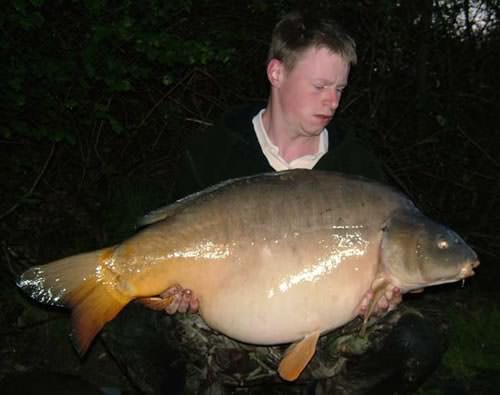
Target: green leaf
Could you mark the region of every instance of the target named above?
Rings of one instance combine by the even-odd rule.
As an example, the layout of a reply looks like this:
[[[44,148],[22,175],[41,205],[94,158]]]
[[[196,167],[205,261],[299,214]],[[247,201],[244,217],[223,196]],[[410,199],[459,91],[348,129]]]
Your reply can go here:
[[[131,90],[133,88],[132,87],[131,83],[127,80],[114,80],[109,84],[112,89],[117,92],[126,92]]]
[[[95,14],[99,14],[101,11],[106,5],[106,1],[104,0],[84,0],[83,2],[86,8],[90,11]]]
[[[124,129],[121,123],[113,117],[109,116],[108,119],[108,120],[110,123],[112,129],[115,133],[120,134],[124,131]]]
[[[45,2],[45,0],[30,0],[31,4],[36,7],[38,8],[42,6]]]
[[[26,9],[26,2],[23,0],[14,0],[13,4],[16,11],[23,13],[25,13]]]

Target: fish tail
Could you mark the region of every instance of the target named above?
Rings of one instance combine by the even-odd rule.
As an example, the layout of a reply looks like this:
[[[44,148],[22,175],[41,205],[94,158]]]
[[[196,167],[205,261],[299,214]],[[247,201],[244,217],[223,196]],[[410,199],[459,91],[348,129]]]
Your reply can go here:
[[[67,307],[72,310],[72,339],[76,349],[82,356],[86,352],[95,337],[107,322],[111,320],[130,302],[131,298],[119,292],[115,284],[116,280],[101,263],[114,252],[114,248],[107,248],[102,250],[72,256],[41,266],[33,267],[22,274],[17,280],[17,284],[25,293],[38,302],[51,305]]]
[[[68,300],[68,304],[72,310],[71,318],[72,320],[72,338],[74,346],[81,355],[85,354],[96,335],[99,333],[106,323],[110,321],[130,302],[130,298],[127,298],[115,291],[94,280],[90,280],[85,282],[70,294]]]

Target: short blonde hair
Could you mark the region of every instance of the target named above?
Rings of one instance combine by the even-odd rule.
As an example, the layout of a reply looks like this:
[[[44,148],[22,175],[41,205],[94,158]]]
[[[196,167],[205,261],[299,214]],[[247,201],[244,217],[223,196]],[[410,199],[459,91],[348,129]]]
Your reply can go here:
[[[272,34],[272,38],[267,60],[269,62],[272,58],[277,59],[283,62],[287,70],[292,70],[300,56],[306,51],[311,48],[327,48],[332,52],[339,55],[350,65],[357,64],[356,45],[354,39],[335,21],[327,19],[310,18],[304,17],[300,12],[295,12],[285,15],[276,25]]]

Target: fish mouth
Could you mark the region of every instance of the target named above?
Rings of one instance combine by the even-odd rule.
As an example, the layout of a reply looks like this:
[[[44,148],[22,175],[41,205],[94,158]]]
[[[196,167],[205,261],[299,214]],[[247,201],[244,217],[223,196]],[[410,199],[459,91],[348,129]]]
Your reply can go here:
[[[478,261],[476,258],[476,260],[468,262],[467,262],[461,270],[460,273],[460,278],[462,278],[463,279],[474,275],[475,273],[473,269],[480,265],[479,259]]]

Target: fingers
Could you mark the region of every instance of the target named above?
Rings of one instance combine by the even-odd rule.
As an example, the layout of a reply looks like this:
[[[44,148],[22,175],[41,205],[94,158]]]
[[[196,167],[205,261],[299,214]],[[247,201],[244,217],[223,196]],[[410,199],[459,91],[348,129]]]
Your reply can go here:
[[[159,295],[164,298],[171,297],[172,299],[170,304],[164,309],[167,314],[171,315],[177,313],[185,313],[189,311],[191,313],[196,313],[199,309],[199,301],[192,293],[191,289],[184,289],[179,285],[174,285]]]
[[[370,289],[365,295],[360,305],[359,312],[362,316],[365,316],[367,312],[369,305],[370,302],[373,298],[373,291]]]
[[[401,291],[400,293],[400,288],[392,286],[388,286],[385,291],[384,295],[380,299],[377,304],[376,311],[376,315],[381,315],[385,313],[394,309],[402,300]]]
[[[372,312],[376,316],[381,316],[387,312],[392,310],[402,301],[402,297],[400,288],[396,287],[391,284],[389,284],[384,291],[384,292],[376,302]],[[374,294],[373,290],[369,289],[360,303],[359,312],[362,316],[366,317],[370,304],[373,303]]]
[[[160,297],[165,298],[179,294],[183,289],[180,285],[177,284],[170,287],[160,294]]]
[[[389,303],[386,295],[383,295],[379,300],[378,302],[375,310],[376,314],[381,314],[387,310],[389,306]]]
[[[184,289],[181,294],[180,296],[180,300],[177,311],[181,313],[185,313],[188,311],[192,297],[192,291],[188,289]]]
[[[182,298],[182,294],[181,293],[177,293],[177,294],[172,295],[172,299],[170,304],[165,308],[165,312],[170,315],[172,315],[176,313],[178,311],[180,303]]]
[[[402,297],[400,288],[396,287],[394,287],[391,294],[388,298],[389,304],[388,311],[392,310],[402,301]]]
[[[189,312],[193,313],[197,313],[199,309],[199,299],[192,295],[191,302],[190,300],[189,307]]]

